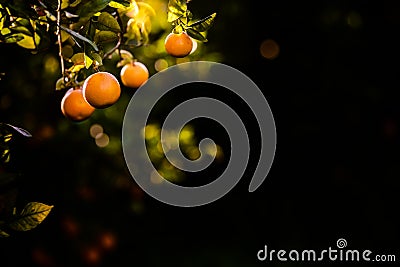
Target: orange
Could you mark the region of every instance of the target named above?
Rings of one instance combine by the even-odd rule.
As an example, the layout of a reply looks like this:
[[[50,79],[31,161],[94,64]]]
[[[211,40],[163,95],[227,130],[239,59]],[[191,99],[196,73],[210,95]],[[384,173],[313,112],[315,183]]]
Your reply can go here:
[[[137,88],[147,81],[149,77],[149,73],[147,68],[143,63],[139,62],[133,62],[127,64],[123,66],[120,73],[121,81],[125,86],[133,88]]]
[[[87,77],[82,87],[84,97],[89,104],[96,108],[102,109],[110,106],[117,102],[120,96],[121,92],[120,84],[119,83],[115,76],[107,72],[97,72]]]
[[[165,42],[165,48],[167,53],[173,56],[178,58],[188,56],[192,50],[193,46],[193,44],[192,40],[189,35],[184,32],[183,32],[179,34],[171,33],[166,37]]]
[[[76,89],[70,88],[65,94],[62,99],[61,104],[61,110],[64,116],[69,119],[77,122],[82,121],[88,118],[92,115],[95,110],[95,108],[89,104],[85,100],[81,89]]]

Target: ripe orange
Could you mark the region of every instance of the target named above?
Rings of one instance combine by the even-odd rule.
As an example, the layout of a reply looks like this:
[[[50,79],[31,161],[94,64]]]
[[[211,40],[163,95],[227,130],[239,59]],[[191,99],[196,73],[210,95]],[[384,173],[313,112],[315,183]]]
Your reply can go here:
[[[61,110],[64,116],[69,119],[77,122],[82,121],[88,118],[92,115],[95,110],[95,108],[89,104],[85,100],[81,89],[76,89],[70,88],[65,94],[62,99],[61,104]]]
[[[147,68],[143,63],[139,62],[133,62],[127,64],[123,66],[120,73],[121,81],[125,86],[133,88],[137,88],[147,81],[149,77],[149,73]]]
[[[184,32],[183,32],[179,34],[171,33],[166,37],[165,42],[165,48],[167,53],[173,56],[178,58],[188,56],[192,50],[193,46],[193,44],[192,40],[189,36],[189,35]]]
[[[89,104],[96,108],[102,109],[110,106],[117,102],[120,96],[121,92],[120,84],[116,78],[111,74],[107,72],[97,72],[87,77],[84,83],[82,88],[84,97]]]

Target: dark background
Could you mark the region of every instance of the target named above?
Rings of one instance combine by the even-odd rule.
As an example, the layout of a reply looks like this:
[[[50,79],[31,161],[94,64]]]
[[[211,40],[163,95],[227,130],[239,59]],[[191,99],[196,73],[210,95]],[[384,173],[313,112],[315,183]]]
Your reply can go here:
[[[248,193],[247,188],[256,165],[259,138],[253,118],[249,117],[250,131],[253,137],[251,161],[244,177],[232,191],[215,203],[195,208],[179,208],[166,205],[143,194],[129,177],[121,154],[104,152],[96,146],[87,131],[88,124],[69,125],[58,111],[62,93],[53,91],[50,81],[45,81],[38,70],[38,56],[14,47],[1,44],[1,71],[8,74],[1,82],[0,96],[9,95],[12,105],[0,111],[1,121],[13,123],[32,131],[34,137],[17,145],[13,154],[15,165],[25,173],[19,187],[18,201],[21,206],[28,201],[41,201],[55,206],[47,219],[35,230],[0,240],[1,266],[90,266],[303,266],[299,264],[258,262],[255,254],[266,245],[271,249],[311,249],[320,250],[335,247],[338,238],[346,238],[349,249],[370,249],[376,254],[398,254],[399,229],[398,215],[400,166],[399,149],[399,121],[400,117],[398,83],[400,4],[396,1],[215,1],[192,1],[191,8],[201,14],[218,13],[216,24],[209,33],[209,49],[223,53],[223,62],[238,69],[250,77],[265,94],[274,115],[277,134],[277,145],[274,163],[264,184],[254,193]],[[115,246],[104,252],[98,251],[100,260],[90,263],[87,255],[96,248],[105,233],[114,237]],[[260,46],[265,39],[273,39],[279,44],[280,52],[276,59],[271,60],[261,57]],[[109,135],[119,137],[121,116],[112,121],[101,113],[94,119],[102,122]],[[348,16],[356,13],[362,21],[356,28],[348,24]],[[245,118],[248,112],[238,104],[238,112]],[[359,266],[355,262],[337,265]],[[222,131],[220,135],[221,141],[226,134]]]

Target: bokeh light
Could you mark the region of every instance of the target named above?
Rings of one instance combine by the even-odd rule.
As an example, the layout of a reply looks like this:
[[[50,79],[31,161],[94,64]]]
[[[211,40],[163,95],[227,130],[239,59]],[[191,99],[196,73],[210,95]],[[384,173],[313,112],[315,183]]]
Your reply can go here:
[[[168,68],[169,64],[168,63],[165,59],[158,59],[157,61],[156,59],[154,66],[155,66],[155,70],[158,72],[159,72]]]
[[[280,48],[278,44],[275,40],[269,39],[267,39],[262,42],[260,46],[260,52],[263,57],[270,60],[274,59],[278,57],[280,52]]]
[[[90,128],[90,133],[91,137],[96,138],[99,134],[103,133],[103,127],[99,124],[93,124]]]
[[[110,140],[108,135],[104,133],[99,133],[95,138],[95,142],[97,146],[103,148],[107,146],[109,144]]]
[[[347,23],[351,28],[356,29],[360,28],[361,27],[363,23],[362,18],[359,13],[355,12],[350,12],[347,17]]]

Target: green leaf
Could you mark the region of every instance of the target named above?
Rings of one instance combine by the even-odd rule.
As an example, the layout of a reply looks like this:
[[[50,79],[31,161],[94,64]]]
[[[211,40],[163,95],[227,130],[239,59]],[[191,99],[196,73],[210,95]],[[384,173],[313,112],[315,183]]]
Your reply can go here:
[[[92,51],[90,54],[90,56],[93,60],[97,62],[99,66],[103,65],[102,60],[103,60],[101,56],[99,56],[101,55]]]
[[[0,229],[0,237],[9,237],[9,234],[4,231]]]
[[[75,1],[69,5],[71,6],[69,7],[74,7],[78,6],[81,2],[81,0],[77,0]]]
[[[93,63],[93,61],[89,56],[85,54],[84,59],[84,64],[87,70],[88,69],[89,69]]]
[[[48,215],[53,207],[48,205],[37,202],[30,202],[25,206],[20,215],[17,215],[15,219],[8,224],[11,229],[18,231],[27,231],[32,229],[38,226]]]
[[[5,163],[9,162],[10,160],[10,151],[7,147],[5,150],[4,148],[0,155],[0,160]]]
[[[60,28],[64,31],[77,38],[88,43],[94,48],[97,53],[99,50],[96,44],[87,38],[74,31],[67,28],[61,25],[60,24]]]
[[[24,37],[23,39],[17,42],[18,45],[24,48],[29,49],[37,49],[38,44],[39,44],[41,38],[35,31],[34,36],[23,35]]]
[[[97,23],[96,28],[99,30],[104,31],[121,32],[121,30],[120,26],[115,18],[107,12],[102,12],[99,17]]]
[[[172,22],[185,15],[187,10],[187,5],[186,0],[169,0],[168,5],[168,13],[167,18],[168,16],[168,22]]]
[[[207,42],[208,40],[199,32],[191,28],[189,28],[186,30],[188,35],[194,39],[195,39],[202,42]]]
[[[20,41],[24,39],[24,35],[20,33],[16,33],[18,34],[11,34],[4,37],[5,44],[6,43],[15,43]]]
[[[118,38],[118,34],[112,31],[97,31],[94,37],[94,42],[98,44],[101,43],[111,42],[117,40]]]
[[[212,25],[214,22],[216,15],[216,13],[213,13],[205,18],[198,21],[188,26],[188,30],[190,28],[198,32],[204,32],[208,30]]]
[[[62,10],[68,8],[69,5],[69,3],[70,5],[69,0],[62,0],[61,7]]]
[[[82,5],[78,10],[77,14],[82,17],[91,17],[91,16],[107,7],[111,1],[112,0],[91,0],[93,1],[89,1]]]
[[[84,53],[78,53],[74,54],[71,58],[71,61],[75,64],[82,64],[84,61]]]
[[[117,9],[121,8],[125,8],[130,6],[130,1],[120,0],[118,1],[111,1],[109,4],[109,6]]]
[[[64,81],[64,77],[62,77],[58,79],[56,83],[55,89],[57,90],[61,90],[66,88],[65,85]]]
[[[10,29],[14,32],[15,32],[24,34],[29,36],[33,36],[33,35],[30,31],[29,29],[24,26],[17,26]]]

